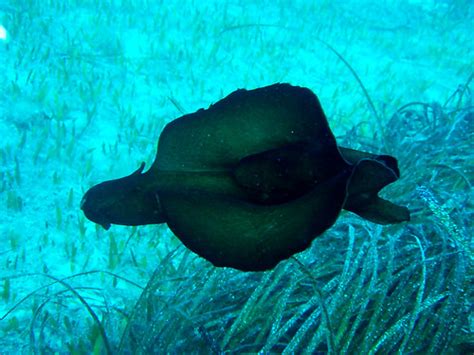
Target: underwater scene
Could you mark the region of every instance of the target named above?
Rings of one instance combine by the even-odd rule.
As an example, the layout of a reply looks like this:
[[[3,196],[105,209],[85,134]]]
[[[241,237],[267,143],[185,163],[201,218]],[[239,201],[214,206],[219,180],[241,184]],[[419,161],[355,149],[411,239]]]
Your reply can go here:
[[[329,354],[474,354],[473,272],[474,96],[474,3],[470,0],[402,0],[398,1],[260,0],[154,0],[3,0],[0,5],[0,354],[236,354],[240,353]]]

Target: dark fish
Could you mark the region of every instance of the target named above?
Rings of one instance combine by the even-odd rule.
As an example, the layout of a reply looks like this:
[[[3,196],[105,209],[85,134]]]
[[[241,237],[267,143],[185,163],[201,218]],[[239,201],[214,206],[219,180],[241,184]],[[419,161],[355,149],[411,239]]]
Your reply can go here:
[[[279,262],[309,247],[313,239],[332,226],[343,208],[375,223],[386,224],[409,221],[409,210],[382,199],[378,195],[380,189],[400,178],[396,159],[386,155],[379,155],[338,147],[317,97],[308,89],[281,83],[253,90],[237,90],[208,108],[180,117],[167,125],[159,138],[157,156],[150,169],[144,173],[144,162],[137,171],[126,177],[101,183],[88,190],[82,199],[81,207],[87,218],[108,229],[111,224],[138,225],[166,223],[178,238],[191,250],[210,261],[216,266],[225,266],[247,271],[269,270]]]

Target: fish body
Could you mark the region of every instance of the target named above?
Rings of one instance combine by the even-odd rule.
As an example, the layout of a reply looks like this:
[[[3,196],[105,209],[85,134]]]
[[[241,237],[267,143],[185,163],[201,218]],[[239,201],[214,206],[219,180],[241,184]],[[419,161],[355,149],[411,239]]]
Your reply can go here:
[[[396,159],[386,155],[379,155],[338,147],[318,99],[310,89],[284,84],[275,84],[252,90],[237,90],[209,107],[171,121],[164,129],[159,138],[156,159],[147,172],[143,172],[144,165],[127,177],[106,181],[91,188],[84,196],[81,205],[86,217],[108,229],[111,224],[140,225],[166,223],[176,236],[191,250],[218,266],[232,267],[244,271],[259,271],[271,269],[281,261],[308,248],[313,240],[333,225],[343,208],[373,222],[383,224],[397,223],[409,220],[409,209],[379,198],[377,193],[385,186],[397,180],[400,176]]]

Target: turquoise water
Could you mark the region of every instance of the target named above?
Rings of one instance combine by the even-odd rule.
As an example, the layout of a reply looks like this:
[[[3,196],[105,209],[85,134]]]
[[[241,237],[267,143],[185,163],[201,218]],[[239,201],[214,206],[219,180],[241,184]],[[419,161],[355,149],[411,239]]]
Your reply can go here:
[[[473,353],[472,278],[473,89],[474,9],[471,1],[181,1],[32,1],[7,1],[0,4],[0,207],[0,352],[5,353],[130,353],[306,352],[311,353]],[[239,88],[253,89],[280,82],[306,87],[317,93],[339,145],[397,157],[402,178],[385,190],[382,196],[411,209],[412,221],[388,226],[377,225],[344,211],[333,227],[314,240],[310,249],[266,272],[245,272],[217,267],[186,249],[165,225],[131,227],[113,226],[107,231],[87,220],[79,209],[82,196],[93,184],[130,174],[144,161],[148,168],[155,158],[158,137],[168,121],[209,106]]]

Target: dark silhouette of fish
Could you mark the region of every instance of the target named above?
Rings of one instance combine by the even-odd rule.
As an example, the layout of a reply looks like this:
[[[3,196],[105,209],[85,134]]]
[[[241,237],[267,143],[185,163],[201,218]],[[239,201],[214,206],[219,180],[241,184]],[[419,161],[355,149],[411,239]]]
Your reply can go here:
[[[181,117],[169,123],[164,129],[159,139],[156,159],[148,171],[143,172],[145,164],[129,176],[101,183],[88,190],[82,199],[81,207],[87,218],[108,229],[111,224],[140,225],[165,223],[188,248],[218,266],[225,266],[247,271],[270,270],[279,262],[309,247],[313,239],[333,225],[342,209],[353,212],[370,221],[381,224],[399,223],[410,219],[409,210],[378,197],[378,192],[384,187],[400,178],[396,159],[386,155],[376,155],[346,148],[338,147],[316,95],[308,89],[287,84],[275,84],[253,90],[237,90],[208,108]]]

